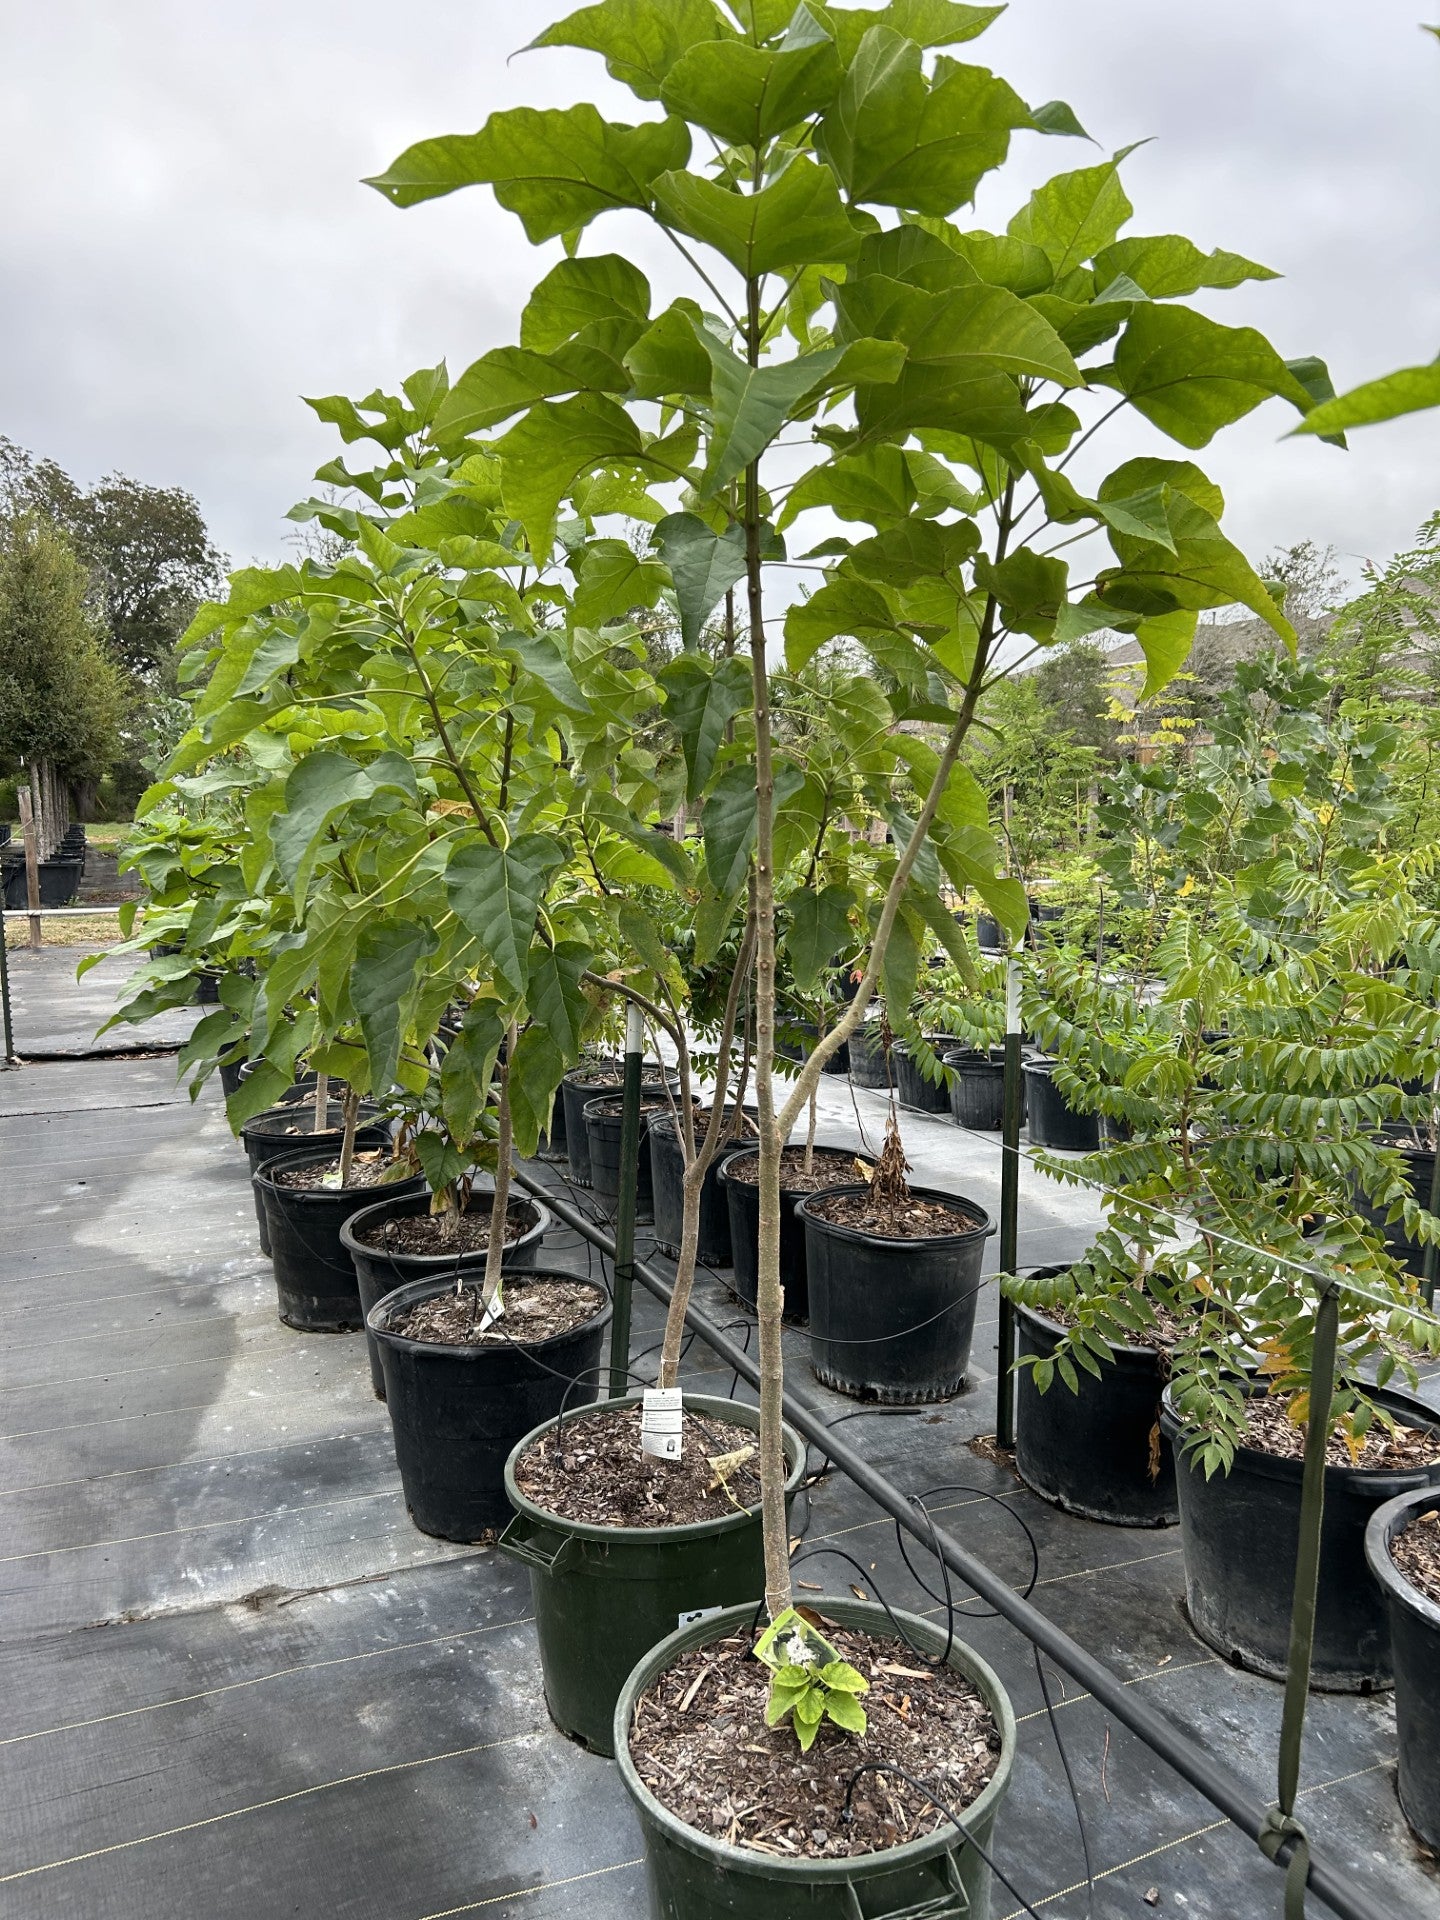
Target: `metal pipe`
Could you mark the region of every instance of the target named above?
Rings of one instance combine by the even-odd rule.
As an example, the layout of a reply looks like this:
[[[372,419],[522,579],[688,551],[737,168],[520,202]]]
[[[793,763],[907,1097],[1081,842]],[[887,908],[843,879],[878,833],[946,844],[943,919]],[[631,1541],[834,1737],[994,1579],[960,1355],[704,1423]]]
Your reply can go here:
[[[14,1047],[8,964],[7,942],[3,898],[0,893],[0,1025],[3,1029],[3,1052],[0,1056],[0,1067],[19,1066]]]
[[[1020,1005],[1020,961],[1012,954],[1007,963],[1003,1093],[999,1263],[1001,1274],[1014,1274],[1018,1261],[1019,1138],[1023,1092]],[[1014,1397],[1015,1318],[1013,1302],[1002,1291],[999,1302],[996,1446],[1010,1451],[1014,1445]]]
[[[907,1497],[834,1432],[818,1411],[787,1387],[784,1398],[785,1418],[819,1448],[865,1493],[922,1546],[935,1546],[946,1565],[1027,1639],[1079,1683],[1106,1709],[1251,1839],[1259,1841],[1268,1813],[1249,1784],[1204,1750],[1011,1587],[942,1528],[923,1517]],[[1393,1920],[1393,1913],[1316,1856],[1312,1846],[1307,1885],[1344,1920]],[[546,1185],[519,1169],[515,1179],[571,1229],[613,1258],[614,1241]],[[692,1304],[685,1321],[739,1376],[758,1387],[759,1371],[755,1362]],[[634,1276],[664,1304],[670,1300],[671,1284],[645,1262],[633,1262]],[[1293,1847],[1287,1843],[1274,1856],[1277,1865],[1287,1866]]]

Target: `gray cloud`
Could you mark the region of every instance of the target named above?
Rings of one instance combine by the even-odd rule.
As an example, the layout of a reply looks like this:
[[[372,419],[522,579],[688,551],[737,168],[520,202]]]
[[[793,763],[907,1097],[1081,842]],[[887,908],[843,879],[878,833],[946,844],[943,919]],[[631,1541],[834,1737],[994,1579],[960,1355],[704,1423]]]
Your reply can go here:
[[[299,402],[300,393],[362,392],[446,356],[454,369],[513,333],[525,291],[555,250],[537,255],[483,190],[400,215],[358,183],[416,137],[477,126],[495,106],[589,98],[622,115],[634,108],[588,56],[546,52],[506,63],[513,46],[568,8],[415,0],[402,10],[375,0],[242,0],[228,7],[145,0],[102,9],[89,0],[7,1],[0,131],[9,188],[0,211],[7,296],[0,308],[0,430],[90,480],[111,467],[193,489],[236,560],[275,556],[286,530],[280,517],[336,443]],[[1157,7],[1154,0],[1015,0],[1008,15],[972,51],[1034,100],[1065,96],[1104,148],[1155,136],[1126,166],[1137,231],[1178,231],[1252,255],[1287,277],[1213,299],[1215,317],[1263,328],[1286,354],[1324,353],[1341,386],[1440,350],[1440,49],[1418,32],[1415,0],[1211,0],[1205,9]],[[1358,435],[1350,454],[1281,438],[1291,419],[1274,403],[1200,456],[1230,497],[1234,533],[1255,553],[1308,536],[1355,556],[1384,556],[1440,503],[1440,415]],[[1086,162],[1094,148],[1025,138],[1001,184],[984,189],[978,216],[1000,223],[1043,173]],[[596,242],[630,252],[667,287],[671,270],[654,237],[614,218]],[[1110,460],[1154,443],[1138,425],[1110,443]]]

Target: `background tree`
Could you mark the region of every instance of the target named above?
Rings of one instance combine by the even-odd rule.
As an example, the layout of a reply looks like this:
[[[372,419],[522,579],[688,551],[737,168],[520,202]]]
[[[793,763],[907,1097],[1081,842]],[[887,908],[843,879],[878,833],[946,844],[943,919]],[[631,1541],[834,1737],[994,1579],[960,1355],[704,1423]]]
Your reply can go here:
[[[87,601],[87,573],[61,534],[39,516],[15,518],[0,533],[0,770],[17,774],[21,762],[48,761],[58,775],[74,784],[97,779],[117,751],[125,686]]]

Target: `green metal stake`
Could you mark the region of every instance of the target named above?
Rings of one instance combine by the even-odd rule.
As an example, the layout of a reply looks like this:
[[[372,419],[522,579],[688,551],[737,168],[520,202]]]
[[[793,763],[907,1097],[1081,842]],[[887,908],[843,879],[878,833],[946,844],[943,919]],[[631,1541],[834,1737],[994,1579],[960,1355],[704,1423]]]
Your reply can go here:
[[[1000,1211],[1000,1269],[1002,1273],[1014,1273],[1018,1258],[1019,1137],[1023,1092],[1020,1007],[1020,962],[1013,954],[1007,964],[1006,1019],[1002,1123],[1002,1169]],[[1014,1446],[1014,1376],[1015,1320],[1013,1303],[1001,1292],[999,1307],[996,1445],[1007,1450]]]
[[[632,1004],[627,1009],[619,1173],[619,1193],[615,1226],[613,1313],[611,1334],[610,1397],[623,1396],[629,1389],[629,1355],[634,1262],[644,1024],[640,1009]]]
[[[14,1049],[11,1003],[8,970],[8,957],[3,900],[0,900],[0,1020],[3,1024],[3,1054],[0,1058],[0,1068],[19,1066]]]
[[[1335,1380],[1339,1309],[1338,1287],[1331,1281],[1322,1293],[1316,1317],[1303,1474],[1300,1524],[1278,1766],[1278,1799],[1258,1844],[1274,1860],[1287,1840],[1294,1843],[1286,1875],[1285,1920],[1304,1920],[1309,1854],[1306,1836],[1294,1817],[1313,1652],[1324,1507],[1325,1467]]]

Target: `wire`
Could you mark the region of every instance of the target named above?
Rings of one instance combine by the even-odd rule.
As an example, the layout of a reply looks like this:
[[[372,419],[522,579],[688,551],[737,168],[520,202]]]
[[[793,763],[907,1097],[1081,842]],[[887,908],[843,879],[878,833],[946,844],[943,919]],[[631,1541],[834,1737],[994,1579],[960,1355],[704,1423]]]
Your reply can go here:
[[[916,1790],[922,1793],[955,1827],[967,1845],[971,1846],[984,1864],[1033,1920],[1041,1920],[1036,1911],[1024,1898],[986,1850],[944,1800],[922,1781],[895,1763],[886,1761],[866,1761],[849,1778],[841,1819],[847,1824],[853,1820],[852,1803],[855,1785],[866,1772],[889,1772],[902,1778]]]

